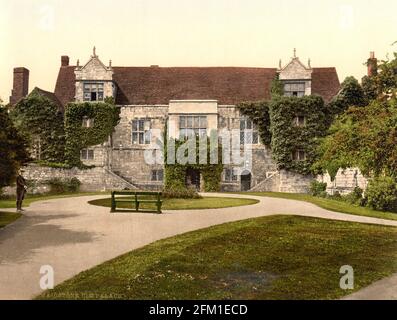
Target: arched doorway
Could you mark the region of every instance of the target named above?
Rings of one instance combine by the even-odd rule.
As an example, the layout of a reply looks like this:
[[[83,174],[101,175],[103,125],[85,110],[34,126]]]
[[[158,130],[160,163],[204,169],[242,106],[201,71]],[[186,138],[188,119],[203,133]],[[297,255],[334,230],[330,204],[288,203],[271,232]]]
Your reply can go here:
[[[246,170],[242,172],[241,177],[241,191],[249,191],[251,188],[251,180],[252,176],[250,171]]]

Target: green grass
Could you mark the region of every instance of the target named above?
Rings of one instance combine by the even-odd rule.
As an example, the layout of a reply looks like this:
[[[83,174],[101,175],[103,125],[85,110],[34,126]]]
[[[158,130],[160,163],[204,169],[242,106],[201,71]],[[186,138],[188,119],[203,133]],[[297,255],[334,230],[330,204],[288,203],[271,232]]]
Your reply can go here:
[[[42,294],[38,299],[336,299],[352,292],[340,289],[339,284],[341,276],[339,272],[341,265],[351,265],[355,270],[355,291],[368,285],[397,271],[397,228],[296,216],[271,216],[230,223],[188,233],[159,241],[111,260],[81,273],[69,280]]]
[[[104,194],[103,192],[82,192],[80,193],[69,193],[50,195],[27,195],[24,200],[23,203],[23,207],[27,207],[32,203],[36,201],[48,200],[60,198],[76,197],[83,196],[97,195]],[[15,198],[10,198],[12,199],[1,199],[0,202],[0,208],[15,208],[16,206]]]
[[[252,199],[233,198],[213,197],[205,197],[198,199],[163,199],[162,210],[181,210],[204,209],[210,209],[232,207],[243,206],[255,204],[259,202],[258,200]],[[89,203],[93,205],[108,207],[110,208],[112,199],[108,198],[90,201]],[[140,209],[147,210],[156,210],[156,205],[149,203],[140,204]],[[132,203],[119,202],[117,205],[118,208],[125,209],[130,209],[134,208]]]
[[[296,200],[309,202],[327,210],[356,215],[378,218],[393,220],[397,220],[397,214],[390,212],[385,212],[373,210],[369,208],[351,205],[351,204],[341,201],[317,197],[312,196],[307,194],[292,194],[288,193],[268,192],[248,192],[244,193],[238,193],[240,194],[257,196],[261,196]]]
[[[0,212],[0,228],[2,228],[20,218],[21,216],[21,214],[20,213],[8,212]]]

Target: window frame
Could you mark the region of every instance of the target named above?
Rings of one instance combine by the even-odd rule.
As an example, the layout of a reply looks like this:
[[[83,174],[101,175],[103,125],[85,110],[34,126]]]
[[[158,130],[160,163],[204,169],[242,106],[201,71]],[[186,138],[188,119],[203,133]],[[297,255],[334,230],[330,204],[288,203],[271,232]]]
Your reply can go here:
[[[131,143],[134,145],[150,145],[151,143],[151,128],[152,124],[151,123],[151,119],[147,118],[136,118],[131,121]],[[146,126],[148,123],[148,129]],[[137,138],[134,138],[134,134],[135,136]],[[143,123],[142,127],[141,123]]]
[[[83,160],[94,160],[95,158],[95,154],[94,149],[85,148],[80,150],[80,159]]]
[[[195,114],[185,114],[179,116],[179,140],[185,140],[192,136],[201,137],[206,137],[207,135],[208,123],[208,119],[207,115]]]
[[[84,116],[82,120],[82,127],[85,128],[92,128],[94,125],[94,119],[92,118],[90,118],[86,116]]]
[[[306,161],[306,151],[303,149],[297,149],[293,151],[292,152],[291,156],[293,161]],[[303,153],[303,157],[301,156]]]
[[[306,88],[306,83],[305,81],[301,81],[298,80],[294,81],[284,81],[283,86],[283,88],[284,96],[291,97],[301,97],[305,96]],[[287,90],[286,87],[288,86],[292,87],[293,86],[300,86],[298,85],[303,86],[303,91],[302,88],[296,88],[296,90],[291,89]],[[296,93],[296,94],[293,93],[297,92]]]
[[[240,145],[260,145],[259,132],[254,123],[253,120],[248,117],[241,117],[239,122],[240,124]],[[248,132],[248,136],[246,135]]]
[[[234,169],[230,168],[225,168],[224,171],[224,177],[223,181],[227,183],[237,183],[238,181],[238,175],[236,174]]]
[[[306,125],[306,116],[302,115],[296,115],[293,120],[293,126],[298,127],[305,127]],[[301,118],[303,118],[303,122],[301,124],[300,119]]]
[[[163,182],[164,180],[164,170],[162,169],[155,169],[151,170],[151,181],[154,182]]]
[[[83,82],[83,101],[89,101],[87,102],[98,101],[104,101],[105,98],[104,93],[104,82],[98,81],[94,82]],[[95,94],[95,99],[93,98],[93,94]]]

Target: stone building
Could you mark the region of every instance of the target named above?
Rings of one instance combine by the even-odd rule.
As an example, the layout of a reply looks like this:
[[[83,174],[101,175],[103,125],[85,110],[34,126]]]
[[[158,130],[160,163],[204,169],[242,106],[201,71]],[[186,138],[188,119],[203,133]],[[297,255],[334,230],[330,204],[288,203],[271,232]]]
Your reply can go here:
[[[279,68],[220,67],[161,67],[154,65],[147,67],[113,67],[111,61],[105,65],[99,58],[95,50],[86,64],[69,65],[69,57],[63,55],[53,96],[60,108],[64,108],[71,101],[103,101],[105,97],[114,97],[116,104],[121,110],[121,119],[109,141],[81,151],[81,158],[85,164],[103,168],[102,172],[117,177],[129,187],[152,189],[162,188],[164,176],[163,166],[149,164],[144,161],[144,152],[151,148],[154,137],[149,133],[153,128],[163,132],[170,122],[176,124],[176,136],[183,136],[189,129],[201,135],[209,135],[212,130],[241,130],[241,145],[248,144],[252,147],[252,165],[250,170],[236,170],[231,166],[225,166],[222,178],[222,189],[230,191],[249,190],[303,192],[307,190],[308,182],[313,178],[278,170],[272,159],[271,150],[260,142],[257,130],[250,120],[241,115],[236,105],[241,102],[265,100],[270,99],[271,82],[278,75],[284,86],[285,95],[296,96],[316,94],[322,96],[325,101],[329,101],[338,92],[340,85],[335,67],[319,68],[312,68],[309,60],[307,64],[302,63],[295,53],[287,65],[283,66],[280,61]],[[25,69],[17,68],[14,74],[14,88],[10,101],[14,103],[27,94],[27,84],[29,72]],[[200,189],[200,173],[194,170],[187,173],[187,181]],[[90,119],[84,119],[83,126],[91,126]]]

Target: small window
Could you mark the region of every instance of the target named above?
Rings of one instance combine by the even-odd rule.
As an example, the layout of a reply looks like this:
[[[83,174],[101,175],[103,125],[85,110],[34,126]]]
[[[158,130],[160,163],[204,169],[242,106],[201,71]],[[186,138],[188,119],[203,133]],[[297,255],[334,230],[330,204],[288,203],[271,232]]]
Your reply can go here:
[[[150,119],[137,119],[132,121],[132,143],[134,144],[138,144],[142,145],[151,143],[151,123]]]
[[[92,149],[82,149],[80,155],[81,155],[81,159],[84,160],[93,160],[94,158],[94,150]]]
[[[83,117],[82,124],[82,125],[84,128],[88,128],[93,127],[94,123],[94,119],[86,117]]]
[[[104,84],[102,83],[84,83],[84,96],[83,94],[84,101],[103,101],[104,99]]]
[[[235,173],[233,169],[225,169],[224,172],[224,181],[227,182],[236,182],[238,181],[238,177]]]
[[[152,170],[151,175],[151,181],[163,181],[163,170],[161,169],[159,170]]]
[[[258,131],[255,127],[252,120],[246,117],[240,119],[240,144],[244,145],[245,144],[258,144],[259,142],[259,136]]]
[[[302,161],[306,160],[306,154],[304,150],[296,150],[292,152],[292,160],[297,161]]]
[[[304,116],[296,116],[293,120],[293,125],[299,127],[304,127],[306,124],[306,117]]]

